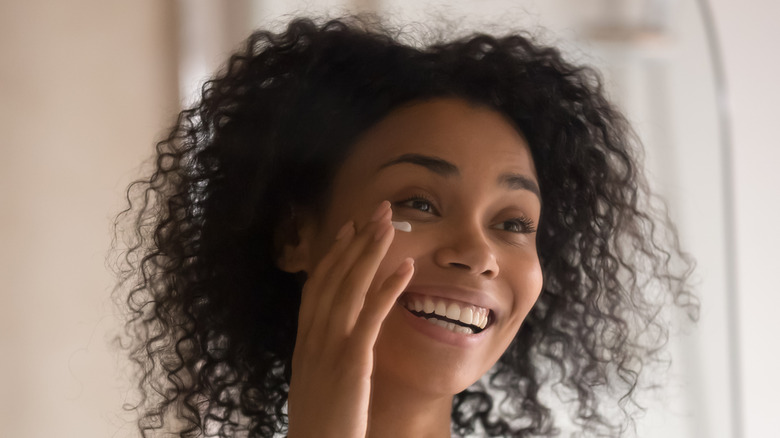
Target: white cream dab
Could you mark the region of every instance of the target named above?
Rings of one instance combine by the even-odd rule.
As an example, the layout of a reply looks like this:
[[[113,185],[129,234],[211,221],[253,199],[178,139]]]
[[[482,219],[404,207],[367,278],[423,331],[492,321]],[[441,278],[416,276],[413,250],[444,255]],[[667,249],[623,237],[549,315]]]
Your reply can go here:
[[[410,223],[405,221],[391,221],[393,227],[397,230],[407,232],[411,232],[412,228]]]

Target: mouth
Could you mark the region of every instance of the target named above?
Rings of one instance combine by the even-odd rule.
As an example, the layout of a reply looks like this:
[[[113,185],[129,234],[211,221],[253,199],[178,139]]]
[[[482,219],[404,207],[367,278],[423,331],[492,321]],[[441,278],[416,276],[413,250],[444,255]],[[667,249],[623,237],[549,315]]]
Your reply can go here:
[[[405,293],[398,302],[413,315],[430,323],[460,334],[476,334],[485,330],[493,320],[492,313],[489,309],[470,304],[442,298],[410,293]]]

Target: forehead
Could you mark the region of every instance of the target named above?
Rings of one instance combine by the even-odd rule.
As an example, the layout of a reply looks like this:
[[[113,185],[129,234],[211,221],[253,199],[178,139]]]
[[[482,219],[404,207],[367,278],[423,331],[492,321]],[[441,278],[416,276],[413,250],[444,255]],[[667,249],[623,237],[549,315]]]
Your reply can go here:
[[[344,165],[344,171],[354,165],[367,171],[375,171],[384,163],[403,154],[415,153],[438,157],[454,164],[465,174],[472,172],[483,173],[515,172],[522,173],[535,178],[536,172],[527,142],[509,120],[501,114],[485,106],[475,105],[461,99],[443,98],[414,103],[395,110],[361,136]]]

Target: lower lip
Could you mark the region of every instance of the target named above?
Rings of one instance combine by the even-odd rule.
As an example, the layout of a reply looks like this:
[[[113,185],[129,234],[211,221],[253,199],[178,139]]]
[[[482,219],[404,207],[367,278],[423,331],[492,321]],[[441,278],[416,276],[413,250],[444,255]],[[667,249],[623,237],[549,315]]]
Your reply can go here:
[[[464,348],[468,348],[472,347],[481,341],[485,334],[490,329],[487,328],[478,333],[470,334],[457,333],[429,322],[423,318],[417,317],[399,303],[396,303],[397,306],[411,326],[413,328],[425,335],[437,341],[454,346]]]

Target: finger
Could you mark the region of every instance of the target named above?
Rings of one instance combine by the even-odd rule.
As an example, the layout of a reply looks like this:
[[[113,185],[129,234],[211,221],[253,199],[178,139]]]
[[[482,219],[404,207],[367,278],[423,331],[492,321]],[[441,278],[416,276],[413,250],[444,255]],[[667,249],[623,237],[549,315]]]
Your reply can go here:
[[[343,303],[345,293],[352,298],[356,292],[351,289],[357,282],[353,280],[350,285],[347,279],[352,276],[356,266],[360,266],[366,262],[367,255],[371,253],[371,248],[382,253],[374,264],[377,266],[389,246],[389,242],[385,235],[388,229],[392,230],[390,219],[392,215],[388,202],[384,202],[376,212],[371,221],[357,233],[350,244],[337,258],[336,262],[321,269],[316,269],[318,281],[317,286],[317,293],[321,295],[318,301],[318,306],[312,317],[314,326],[325,329],[333,319],[334,306],[336,302]],[[360,274],[366,276],[364,283],[366,284],[362,292],[358,291],[359,296],[364,294],[376,271],[375,267],[372,273],[363,269]],[[377,235],[386,237],[377,241]],[[379,249],[376,245],[382,245]]]
[[[356,348],[373,348],[379,333],[382,324],[400,296],[406,288],[414,273],[414,260],[408,257],[392,275],[385,280],[379,289],[366,297],[366,302],[354,326],[353,337]]]
[[[369,222],[355,235],[354,223],[346,237],[342,237],[317,265],[304,286],[303,295],[311,297],[306,303],[306,307],[299,312],[299,335],[306,335],[311,330],[315,329],[319,333],[325,333],[334,295],[343,287],[343,280],[362,250],[369,240],[365,237],[370,234],[376,225],[384,216],[391,215],[389,202],[384,201],[377,209]]]
[[[337,234],[334,242],[328,252],[320,262],[318,266],[304,284],[301,294],[301,304],[299,310],[298,333],[299,338],[310,330],[317,310],[321,305],[322,294],[318,292],[322,289],[323,277],[323,273],[329,271],[334,263],[336,263],[344,252],[349,246],[353,239],[355,234],[354,222],[351,220],[344,224]]]
[[[376,236],[372,238],[373,242],[366,246],[355,262],[342,284],[340,292],[333,299],[330,322],[330,330],[347,335],[351,332],[358,317],[364,305],[366,297],[373,284],[377,283],[376,274],[392,242],[394,235],[394,230],[390,224],[388,215],[383,226],[377,228]]]

